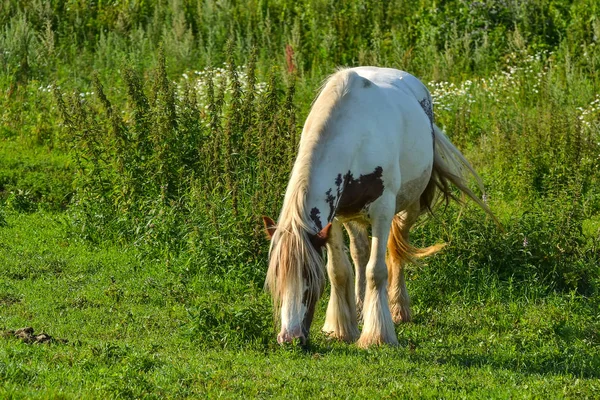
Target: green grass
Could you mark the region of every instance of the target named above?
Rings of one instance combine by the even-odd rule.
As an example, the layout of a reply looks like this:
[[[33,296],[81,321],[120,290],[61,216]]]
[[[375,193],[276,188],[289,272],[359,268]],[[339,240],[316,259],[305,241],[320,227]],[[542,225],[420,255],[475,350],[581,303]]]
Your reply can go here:
[[[552,295],[533,301],[523,297],[468,302],[462,297],[433,308],[415,298],[415,323],[397,326],[400,347],[361,350],[352,345],[329,342],[318,330],[323,321],[326,299],[322,300],[313,329],[313,338],[309,350],[276,346],[268,299],[258,285],[239,282],[221,282],[201,274],[184,276],[185,265],[145,259],[133,248],[110,245],[94,247],[64,234],[64,215],[43,213],[21,214],[6,212],[6,226],[0,228],[0,257],[5,261],[0,277],[0,300],[3,310],[0,326],[4,330],[30,326],[68,343],[26,344],[15,338],[0,338],[1,397],[29,398],[107,398],[237,396],[348,397],[457,397],[482,398],[592,397],[600,387],[600,325],[598,311],[577,295]],[[223,312],[235,320],[225,324],[206,324],[210,318],[218,321]],[[418,291],[419,279],[409,282],[409,289]],[[204,311],[203,325],[199,325],[199,312]],[[244,310],[259,309],[249,316]]]
[[[319,0],[118,2],[0,1],[0,331],[0,398],[141,398],[274,397],[597,398],[600,387],[600,72],[600,10],[596,0],[535,0],[524,2]],[[503,233],[479,209],[451,205],[415,227],[410,239],[420,247],[443,241],[449,243],[442,253],[406,269],[415,322],[396,327],[400,346],[368,349],[329,341],[320,332],[328,295],[319,304],[308,350],[277,346],[270,297],[263,291],[268,247],[259,218],[279,212],[302,126],[321,81],[338,66],[376,65],[406,69],[428,85],[435,101],[436,121],[483,176],[489,205],[505,228]],[[62,340],[47,344],[26,344],[6,332],[28,326]]]
[[[21,141],[17,141],[0,138],[0,199],[5,201],[9,207],[18,211],[35,211],[40,205],[44,208],[56,210],[65,209],[69,203],[73,190],[72,184],[73,170],[69,157],[45,146],[32,146]]]

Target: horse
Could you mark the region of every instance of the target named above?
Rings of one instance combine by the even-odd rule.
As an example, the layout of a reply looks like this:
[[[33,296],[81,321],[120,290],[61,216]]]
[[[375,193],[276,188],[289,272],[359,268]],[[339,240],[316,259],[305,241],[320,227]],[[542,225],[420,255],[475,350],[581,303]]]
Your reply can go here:
[[[409,300],[404,277],[405,262],[436,253],[442,248],[440,244],[421,249],[409,245],[409,230],[420,215],[428,211],[441,201],[460,200],[450,191],[453,185],[493,217],[489,208],[468,186],[469,176],[474,178],[480,190],[484,191],[482,180],[466,159],[434,122],[432,97],[424,84],[407,72],[388,68],[358,67],[338,70],[326,80],[306,119],[278,221],[263,217],[266,233],[270,239],[269,260],[265,286],[270,292],[282,327],[276,339],[281,344],[297,340],[306,345],[317,302],[325,287],[323,248],[327,253],[326,269],[332,289],[322,330],[331,337],[347,342],[355,342],[362,348],[382,344],[398,345],[393,323],[411,321]],[[356,280],[345,249],[342,224],[350,237],[350,253],[356,269]],[[359,315],[364,323],[359,333]],[[370,224],[372,239],[367,235]]]

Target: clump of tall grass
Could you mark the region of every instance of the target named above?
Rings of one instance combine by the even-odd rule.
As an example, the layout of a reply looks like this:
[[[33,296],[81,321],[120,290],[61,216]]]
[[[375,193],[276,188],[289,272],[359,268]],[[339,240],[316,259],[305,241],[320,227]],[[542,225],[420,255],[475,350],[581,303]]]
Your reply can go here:
[[[141,73],[129,68],[123,73],[129,100],[122,108],[110,101],[98,77],[94,78],[94,96],[82,96],[55,91],[57,103],[65,123],[78,171],[72,211],[75,229],[86,238],[96,241],[119,238],[155,251],[176,252],[185,249],[221,252],[224,258],[237,263],[246,260],[264,247],[258,230],[253,236],[260,212],[274,212],[282,193],[296,145],[295,105],[293,101],[294,77],[287,77],[289,84],[284,91],[277,69],[272,71],[266,85],[257,84],[255,57],[251,56],[246,68],[237,67],[229,45],[230,55],[225,72],[210,68],[198,75],[202,82],[184,79],[176,86],[167,75],[164,55],[160,54],[157,68],[149,74],[149,84],[144,84]],[[215,70],[228,78],[218,79]],[[236,254],[228,253],[237,247]]]
[[[443,282],[447,290],[474,294],[473,285],[489,286],[489,278],[521,283],[523,287],[543,287],[547,290],[571,290],[593,297],[599,291],[600,230],[583,229],[592,225],[600,211],[600,137],[594,127],[598,122],[597,101],[589,81],[582,77],[575,83],[566,78],[565,64],[548,52],[534,54],[523,51],[507,56],[504,71],[487,78],[468,80],[461,83],[430,82],[439,123],[445,127],[452,140],[464,149],[484,178],[488,191],[486,199],[501,218],[507,230],[505,236],[479,226],[478,235],[473,235],[479,216],[468,212],[453,226],[432,222],[424,231],[431,241],[443,235],[455,244],[431,263],[445,265],[419,275],[428,275],[425,293],[434,293],[432,286]]]
[[[280,0],[265,2],[231,2],[182,0],[163,2],[132,2],[64,3],[3,1],[0,5],[0,62],[23,76],[47,76],[58,70],[62,76],[85,78],[91,64],[99,70],[116,71],[124,59],[141,66],[151,65],[155,60],[154,54],[161,43],[165,45],[167,59],[179,73],[198,63],[220,65],[226,58],[222,51],[229,38],[238,38],[234,51],[239,58],[253,46],[260,48],[257,57],[261,65],[285,64],[285,48],[292,48],[298,73],[322,77],[338,65],[371,64],[401,67],[423,77],[445,79],[472,73],[486,75],[493,71],[504,55],[514,49],[529,46],[538,50],[551,50],[561,46],[571,54],[572,62],[595,71],[599,58],[596,42],[600,24],[595,16],[596,8],[594,0],[533,2],[484,2],[453,0],[442,4],[423,2],[407,8],[404,1],[372,2],[368,1]]]
[[[247,347],[266,349],[273,346],[273,328],[271,303],[267,295],[253,290],[242,290],[236,288],[235,296],[239,300],[232,302],[227,290],[207,292],[207,298],[187,309],[189,319],[183,327],[184,334],[200,346],[209,347],[218,346],[224,348],[233,349]]]

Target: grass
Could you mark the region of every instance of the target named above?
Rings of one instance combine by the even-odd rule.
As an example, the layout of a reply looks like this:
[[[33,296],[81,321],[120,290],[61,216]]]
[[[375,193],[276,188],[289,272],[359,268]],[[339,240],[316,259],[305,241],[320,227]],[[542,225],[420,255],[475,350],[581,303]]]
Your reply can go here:
[[[40,206],[55,210],[64,210],[68,204],[73,191],[71,181],[73,172],[70,160],[68,156],[53,151],[44,146],[34,146],[18,141],[0,139],[0,196],[11,208],[21,211],[33,211]]]
[[[275,0],[255,2],[172,1],[166,2],[41,2],[0,0],[0,331],[0,398],[350,397],[595,398],[600,388],[600,82],[599,10],[595,0],[552,0],[521,2],[486,2],[455,0],[444,2]],[[503,234],[478,209],[451,205],[415,228],[410,238],[417,246],[447,241],[445,251],[406,271],[415,322],[396,327],[400,346],[365,349],[330,341],[320,333],[328,294],[319,304],[308,350],[276,346],[271,301],[263,289],[268,249],[259,216],[278,214],[303,123],[319,84],[339,65],[379,65],[404,69],[418,76],[434,94],[436,121],[480,172],[487,189],[486,200],[506,229]],[[26,344],[10,332],[28,325],[57,339],[47,344]]]
[[[488,367],[467,367],[411,357],[408,353],[389,350],[378,350],[368,354],[343,350],[309,354],[295,354],[282,351],[267,355],[252,350],[236,353],[229,351],[208,351],[189,358],[160,346],[116,347],[107,346],[76,351],[69,349],[52,349],[43,353],[36,348],[14,350],[12,357],[16,364],[24,358],[40,358],[53,365],[34,368],[16,368],[15,375],[37,377],[27,386],[33,389],[38,382],[46,390],[19,392],[28,398],[65,397],[157,397],[280,397],[371,398],[375,392],[378,397],[432,398],[479,398],[483,397],[500,398],[518,397],[523,398],[549,397],[554,398],[592,397],[598,386],[598,381],[548,374],[526,373]],[[85,368],[92,359],[101,358],[104,368]],[[71,367],[70,363],[81,364],[83,370]],[[58,390],[57,384],[72,390]],[[10,385],[5,394],[11,395]],[[189,350],[181,345],[180,351]]]
[[[64,235],[65,216],[40,212],[26,215],[7,212],[7,225],[0,229],[0,255],[5,262],[0,277],[0,298],[3,308],[0,325],[4,329],[30,326],[68,343],[26,344],[15,338],[4,338],[0,343],[1,397],[38,398],[240,397],[305,396],[371,398],[375,392],[380,397],[455,397],[484,398],[592,397],[600,387],[599,312],[581,296],[550,296],[533,300],[522,297],[500,296],[502,289],[479,302],[459,298],[435,308],[414,299],[415,323],[398,326],[399,348],[376,348],[364,351],[353,346],[328,341],[318,330],[323,321],[325,301],[321,301],[310,350],[276,347],[268,299],[258,285],[214,281],[202,275],[183,277],[184,266],[177,262],[166,266],[162,260],[144,260],[135,249],[111,245],[95,247]],[[205,323],[211,318],[217,321],[224,311],[241,326]],[[409,282],[409,289],[419,291],[419,279]],[[249,317],[242,312],[251,308],[260,310]],[[223,301],[226,292],[233,291],[235,297]],[[203,309],[204,319],[197,317]]]

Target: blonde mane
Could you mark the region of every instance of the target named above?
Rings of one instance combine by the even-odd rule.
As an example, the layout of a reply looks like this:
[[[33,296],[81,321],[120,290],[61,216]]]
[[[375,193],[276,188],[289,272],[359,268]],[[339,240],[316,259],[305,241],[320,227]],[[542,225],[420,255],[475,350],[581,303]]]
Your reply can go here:
[[[303,285],[305,278],[308,285],[307,301],[310,303],[312,296],[319,297],[323,288],[325,280],[322,256],[312,244],[310,238],[316,233],[310,223],[310,218],[306,203],[314,153],[326,130],[327,125],[334,110],[348,92],[354,77],[359,77],[356,73],[347,69],[341,69],[328,78],[313,104],[302,133],[297,157],[290,177],[276,231],[271,241],[269,256],[269,265],[265,285],[272,294],[276,315],[285,296],[299,308],[305,295]]]

